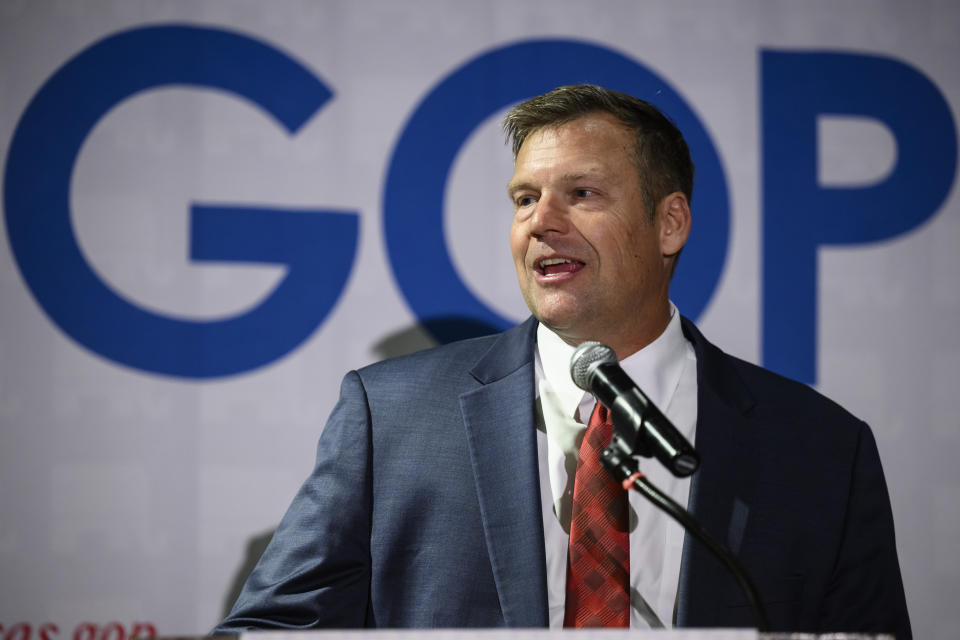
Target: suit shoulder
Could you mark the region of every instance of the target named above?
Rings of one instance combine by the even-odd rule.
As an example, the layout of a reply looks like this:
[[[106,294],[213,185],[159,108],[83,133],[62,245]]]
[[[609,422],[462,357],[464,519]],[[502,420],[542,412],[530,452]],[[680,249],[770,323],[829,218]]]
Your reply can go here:
[[[462,340],[378,362],[362,368],[357,373],[365,388],[385,392],[389,395],[404,394],[429,393],[433,397],[448,396],[453,397],[480,384],[491,362],[494,370],[504,372],[514,369],[525,361],[532,361],[532,352],[529,341],[525,339],[524,324],[502,333]]]
[[[736,357],[724,354],[730,365],[738,374],[756,401],[755,411],[761,415],[768,416],[774,415],[786,418],[789,423],[800,425],[812,431],[828,430],[835,434],[845,431],[852,436],[866,426],[864,422],[833,400],[807,385]]]
[[[358,373],[365,382],[387,380],[394,384],[401,383],[403,378],[412,377],[418,380],[443,380],[451,378],[475,377],[485,382],[491,377],[496,378],[532,362],[533,358],[532,347],[535,343],[536,321],[531,319],[504,332],[457,341],[405,355],[380,361],[360,369]]]
[[[362,378],[374,377],[381,375],[394,375],[400,372],[410,371],[427,367],[468,366],[485,354],[496,340],[499,334],[492,334],[453,342],[382,360],[360,368],[358,372]]]
[[[796,425],[799,429],[815,430],[819,429],[854,434],[867,425],[837,403],[809,386],[724,352],[706,339],[693,324],[685,319],[684,331],[693,344],[698,358],[699,382],[714,390],[719,396],[755,418],[773,420],[782,425]]]

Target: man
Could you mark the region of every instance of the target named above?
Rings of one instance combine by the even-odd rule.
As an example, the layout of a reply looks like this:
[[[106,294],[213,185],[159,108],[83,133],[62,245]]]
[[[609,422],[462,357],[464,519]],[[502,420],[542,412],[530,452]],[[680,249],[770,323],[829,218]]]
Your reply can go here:
[[[515,210],[510,242],[520,286],[533,318],[502,335],[473,339],[373,365],[345,376],[339,400],[319,441],[317,462],[220,631],[248,628],[530,626],[753,626],[754,619],[733,579],[719,562],[633,491],[628,497],[597,470],[595,443],[609,439],[610,424],[591,397],[574,387],[567,369],[573,348],[588,339],[612,346],[625,369],[697,448],[704,462],[691,481],[672,478],[654,460],[642,460],[642,470],[738,556],[758,586],[774,629],[789,631],[883,631],[911,637],[896,554],[891,511],[874,440],[867,426],[808,388],[721,353],[669,302],[669,281],[691,228],[692,162],[679,130],[653,107],[628,95],[582,84],[556,90],[515,107],[505,119],[517,163],[508,191]],[[585,492],[599,483],[604,502],[592,508]]]

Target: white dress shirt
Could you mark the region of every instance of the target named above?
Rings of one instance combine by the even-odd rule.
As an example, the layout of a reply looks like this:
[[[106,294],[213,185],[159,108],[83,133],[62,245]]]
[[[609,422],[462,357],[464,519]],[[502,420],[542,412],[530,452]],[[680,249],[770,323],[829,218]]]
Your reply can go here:
[[[550,628],[563,627],[567,571],[570,512],[579,446],[596,401],[592,395],[576,387],[569,374],[569,362],[574,349],[542,324],[538,327],[536,357],[537,420],[542,513],[544,523]],[[629,494],[630,514],[630,535],[631,628],[673,627],[684,533],[682,527],[632,489]],[[671,320],[665,330],[654,342],[619,363],[626,372],[690,442],[694,441],[697,412],[696,360],[693,348],[683,335],[676,307],[671,302]],[[640,458],[640,468],[650,481],[682,506],[687,506],[690,480],[676,478],[654,458]]]

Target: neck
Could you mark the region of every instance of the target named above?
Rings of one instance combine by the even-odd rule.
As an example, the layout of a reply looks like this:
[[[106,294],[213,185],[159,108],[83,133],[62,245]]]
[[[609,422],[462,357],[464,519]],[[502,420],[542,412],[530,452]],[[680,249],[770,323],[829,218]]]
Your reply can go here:
[[[598,341],[612,348],[620,361],[639,351],[657,339],[666,329],[671,319],[669,302],[665,302],[663,309],[653,316],[648,316],[633,323],[625,324],[614,328],[619,330],[589,330],[575,333],[553,327],[549,327],[568,344],[572,346],[577,346],[587,341]]]

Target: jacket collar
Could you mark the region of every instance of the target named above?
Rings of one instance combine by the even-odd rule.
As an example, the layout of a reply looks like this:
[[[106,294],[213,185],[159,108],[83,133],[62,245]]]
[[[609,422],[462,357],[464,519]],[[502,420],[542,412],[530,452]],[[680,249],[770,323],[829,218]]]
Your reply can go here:
[[[528,365],[532,366],[534,359],[534,351],[538,322],[532,316],[523,323],[499,335],[491,347],[477,362],[469,371],[479,383],[486,384],[494,382]]]

